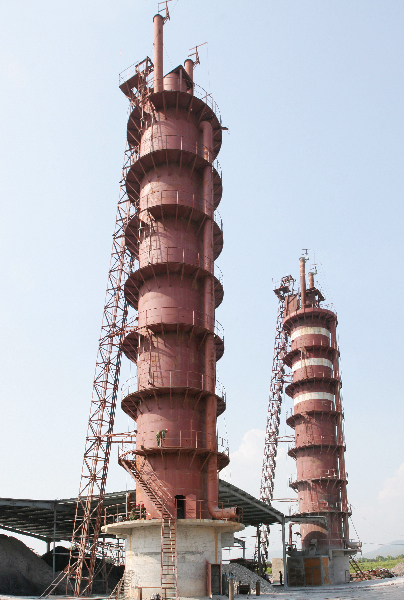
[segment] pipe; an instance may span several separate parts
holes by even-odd
[[[186,71],[192,82],[192,83],[191,87],[186,92],[192,95],[193,95],[193,75],[194,63],[192,59],[189,58],[184,61],[185,72]]]
[[[204,167],[203,178],[203,189],[204,211],[207,216],[204,224],[203,237],[204,269],[210,274],[205,277],[204,284],[204,327],[211,332],[206,335],[204,348],[205,368],[205,387],[210,393],[205,402],[205,420],[207,447],[211,453],[207,465],[207,502],[209,514],[215,519],[237,519],[237,508],[233,507],[222,509],[218,507],[218,484],[216,430],[217,406],[217,400],[215,394],[215,374],[216,356],[213,329],[215,305],[213,272],[214,268],[213,241],[213,185],[211,164],[209,164]],[[211,123],[207,121],[203,121],[200,126],[204,151],[204,157],[210,163],[213,158],[213,131]]]
[[[342,481],[340,494],[341,500],[341,507],[344,512],[342,517],[343,531],[343,537],[344,541],[349,541],[349,518],[348,514],[347,487],[345,461],[345,445],[343,429],[343,414],[340,389],[341,388],[339,368],[339,359],[336,326],[336,319],[331,322],[331,347],[338,349],[333,359],[333,374],[335,379],[337,379],[337,385],[335,391],[335,408],[337,413],[336,426],[336,430],[338,449],[338,453],[339,475]]]
[[[213,519],[238,519],[238,507],[219,508],[217,503],[218,493],[217,464],[217,454],[210,456],[207,472],[207,488],[208,500],[207,504],[209,513]],[[211,464],[215,465],[211,468]]]
[[[262,576],[261,569],[261,533],[260,526],[257,526],[257,560],[258,576],[260,577]]]
[[[208,460],[207,467],[207,503],[208,511],[212,518],[217,519],[236,519],[238,515],[237,507],[219,508],[218,503],[218,480],[217,457],[216,428],[217,400],[214,394],[214,370],[212,375],[212,363],[214,368],[215,362],[215,355],[214,338],[213,334],[208,334],[205,343],[205,357],[213,358],[213,363],[210,359],[207,365],[205,362],[205,373],[207,380],[205,386],[212,393],[205,399],[206,445],[211,454]],[[211,349],[211,344],[213,347],[213,352]]]
[[[300,261],[300,279],[301,301],[301,308],[305,310],[306,302],[306,289],[305,268],[305,258],[301,256]]]
[[[163,91],[163,30],[164,20],[161,14],[156,14],[153,19],[154,27],[154,93]]]
[[[212,125],[210,121],[201,121],[200,128],[202,132],[203,154],[205,159],[210,163],[214,162],[213,161],[213,130]]]
[[[309,272],[308,275],[308,287],[309,289],[313,289],[314,287],[314,274],[313,272]]]
[[[291,522],[289,525],[289,546],[292,547],[292,528],[293,524]]]
[[[228,580],[229,592],[229,600],[234,600],[234,578],[232,573],[231,572]]]
[[[283,576],[284,584],[284,589],[288,589],[287,570],[287,561],[286,550],[285,529],[285,519],[283,516],[282,521],[282,541],[283,552],[282,554],[283,558],[283,562],[284,578]]]

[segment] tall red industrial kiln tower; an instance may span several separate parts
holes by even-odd
[[[214,262],[223,249],[222,222],[215,211],[222,197],[222,177],[216,158],[222,144],[222,126],[217,104],[193,80],[194,63],[191,59],[164,75],[163,66],[163,27],[168,15],[164,16],[157,13],[154,18],[154,63],[148,58],[122,74],[120,88],[131,101],[127,137],[129,159],[124,176],[127,195],[135,210],[124,230],[126,247],[137,266],[129,275],[124,286],[125,301],[138,314],[124,326],[122,348],[126,356],[137,365],[137,376],[123,385],[122,408],[136,423],[136,448],[131,444],[119,454],[119,462],[136,481],[137,519],[111,525],[106,530],[126,538],[126,577],[133,592],[140,587],[161,592],[164,598],[206,595],[218,579],[219,584],[214,593],[220,593],[221,536],[244,528],[237,521],[237,508],[218,506],[218,472],[229,463],[227,444],[217,435],[217,418],[226,408],[224,391],[216,379],[216,362],[224,353],[223,329],[215,319],[215,310],[223,300],[223,277]],[[207,564],[212,575],[206,575]]]
[[[120,73],[120,88],[130,101],[126,148],[96,368],[79,492],[77,501],[70,560],[65,576],[68,588],[73,584],[75,595],[91,594],[102,523],[103,533],[125,538],[126,550],[125,579],[126,593],[135,595],[143,588],[166,599],[220,593],[220,569],[222,544],[233,545],[233,533],[245,528],[238,521],[238,508],[218,506],[218,472],[229,463],[227,443],[217,435],[216,418],[226,409],[225,391],[216,379],[216,362],[224,353],[223,327],[215,320],[215,309],[223,301],[223,279],[214,262],[223,249],[222,221],[215,211],[222,197],[222,177],[216,157],[223,141],[220,113],[211,95],[193,82],[193,69],[199,63],[198,48],[184,64],[163,75],[163,27],[169,16],[167,0],[154,16],[154,63],[149,57]],[[118,461],[136,481],[136,503],[131,496],[110,523],[103,508],[111,447],[112,441],[124,443]],[[137,376],[123,385],[122,409],[136,422],[136,430],[126,434],[113,434],[122,352],[137,365]],[[52,593],[60,581],[55,581],[45,593]]]
[[[137,422],[137,449],[120,457],[120,462],[138,481],[137,502],[142,502],[151,518],[161,516],[161,510],[146,482],[150,473],[166,495],[165,508],[173,515],[208,518],[235,517],[235,510],[218,508],[218,470],[228,464],[228,455],[218,442],[215,419],[225,410],[225,395],[216,380],[216,362],[224,352],[223,329],[215,320],[215,309],[223,300],[222,277],[214,262],[222,250],[223,236],[220,220],[214,215],[222,195],[222,179],[216,159],[222,140],[222,128],[217,108],[211,97],[197,89],[193,81],[193,61],[189,59],[163,77],[163,15],[154,16],[154,80],[148,80],[149,60],[136,67],[134,76],[122,84],[121,88],[133,103],[128,123],[128,142],[133,151],[133,157],[126,175],[126,192],[137,210],[125,230],[127,246],[139,263],[139,268],[130,275],[125,285],[125,296],[129,305],[139,312],[136,326],[127,328],[122,350],[137,366],[137,378],[124,387],[123,410]]]
[[[305,523],[301,525],[302,551],[308,555],[340,556],[340,561],[334,560],[334,576],[330,576],[330,580],[339,581],[350,576],[346,574],[348,555],[353,553],[352,544],[349,540],[348,519],[350,515],[350,508],[347,502],[347,481],[344,456],[345,450],[343,427],[343,412],[341,402],[341,382],[339,368],[339,354],[336,331],[337,325],[337,316],[335,312],[322,306],[324,299],[321,293],[314,285],[314,272],[308,273],[308,287],[306,283],[305,264],[307,258],[301,257],[300,262],[300,294],[286,294],[285,299],[285,309],[283,327],[290,342],[284,362],[292,371],[292,381],[286,388],[286,392],[293,400],[294,408],[286,423],[295,430],[295,444],[288,452],[297,462],[297,479],[289,484],[298,493],[299,513],[306,516],[323,516],[324,524]]]
[[[314,285],[314,274],[309,272],[309,284],[306,290],[305,257],[300,258],[300,297],[293,295],[287,296],[283,326],[290,339],[290,349],[284,361],[292,370],[292,382],[286,388],[286,392],[294,401],[294,413],[286,421],[295,431],[295,445],[288,453],[297,460],[297,480],[290,484],[298,493],[300,514],[324,515],[327,519],[328,529],[306,523],[301,526],[302,548],[306,550],[315,545],[317,549],[344,548],[344,541],[349,539],[348,524],[349,509],[347,503],[345,463],[344,459],[343,416],[340,393],[339,356],[336,334],[337,318],[335,312],[322,307],[321,303],[324,299],[321,293]]]

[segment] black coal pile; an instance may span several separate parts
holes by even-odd
[[[41,595],[53,581],[53,549],[40,557],[22,542],[13,537],[0,534],[0,595],[33,596]],[[111,592],[123,576],[124,572],[124,566],[115,566],[107,562],[103,562],[97,558],[95,567],[96,575],[93,586],[94,593],[101,594]],[[69,549],[59,545],[55,550],[55,576],[63,578],[63,570],[67,567],[69,560]],[[66,594],[66,580],[63,580],[55,593]],[[83,568],[83,579],[87,577],[87,570]],[[107,586],[104,580],[107,576]],[[69,588],[69,594],[73,590]]]
[[[49,586],[53,579],[53,569],[31,550],[22,542],[11,536],[0,534],[0,594],[7,595],[40,595]]]
[[[57,546],[55,549],[55,571],[62,571],[68,566],[70,553],[69,549],[62,546]],[[53,549],[41,556],[43,561],[53,569]]]
[[[108,558],[104,564],[101,559],[96,558],[95,567],[95,578],[93,584],[93,592],[99,594],[104,594],[112,591],[123,576],[124,570],[124,566],[115,566],[108,562]],[[55,572],[62,571],[68,566],[69,562],[70,550],[62,546],[55,547]],[[53,565],[53,549],[43,555],[42,558],[51,568]],[[87,583],[88,572],[84,564],[83,571],[83,588]],[[73,552],[73,565],[77,556],[77,552]],[[106,586],[105,579],[108,581]]]

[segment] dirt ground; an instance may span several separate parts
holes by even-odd
[[[365,581],[335,586],[327,586],[284,590],[282,587],[274,586],[271,594],[261,595],[262,599],[271,598],[276,598],[279,600],[404,600],[404,577],[395,577],[397,578],[379,580]],[[239,600],[245,600],[246,596],[238,596]]]
[[[275,585],[272,592],[267,594],[261,594],[262,600],[270,599],[287,600],[404,600],[404,577],[398,577],[393,579],[377,580],[353,583],[337,586],[329,586],[310,588],[287,590]],[[31,599],[37,598],[37,596],[16,596],[0,595],[0,600],[18,600],[18,598]],[[67,597],[56,596],[52,596],[52,600],[67,600]],[[234,598],[237,600],[246,600],[247,596],[238,595]],[[224,596],[219,597],[213,596],[214,600],[218,599],[227,600]],[[93,600],[96,598],[105,598],[105,596],[93,596]]]

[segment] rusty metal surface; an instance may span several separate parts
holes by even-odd
[[[301,525],[302,549],[308,551],[314,544],[318,551],[326,551],[332,548],[345,550],[349,539],[348,522],[350,508],[347,503],[345,463],[344,458],[345,446],[342,427],[343,416],[340,395],[339,356],[336,333],[337,317],[335,313],[322,307],[323,296],[314,286],[314,273],[309,274],[309,289],[306,294],[305,267],[305,257],[300,258],[300,301],[287,306],[283,327],[291,341],[290,349],[285,358],[285,364],[292,369],[292,379],[285,391],[294,401],[293,414],[286,420],[295,432],[295,442],[287,452],[296,460],[297,476],[289,485],[298,493],[299,515],[325,515],[328,527],[307,523]]]
[[[157,14],[154,18],[154,79],[147,60],[135,67],[129,78],[134,87],[124,90],[131,102],[128,132],[131,165],[124,176],[127,193],[136,210],[125,232],[128,250],[139,265],[128,278],[124,292],[128,304],[138,312],[137,322],[126,327],[123,348],[127,357],[137,364],[137,376],[125,389],[121,408],[137,422],[137,447],[132,449],[133,459],[120,458],[122,466],[132,471],[135,479],[152,470],[155,487],[166,490],[165,509],[175,517],[175,496],[185,497],[186,517],[195,517],[192,506],[200,505],[203,518],[236,517],[235,511],[218,507],[218,471],[228,463],[227,452],[221,448],[216,432],[216,416],[224,410],[224,395],[217,390],[216,363],[225,350],[220,326],[215,325],[215,309],[223,299],[222,275],[214,262],[223,247],[222,227],[214,213],[221,199],[222,187],[220,169],[215,160],[221,146],[222,132],[218,108],[209,94],[202,95],[193,80],[193,61],[187,60],[184,67],[180,66],[163,75],[163,17]],[[140,483],[138,499],[153,518],[162,514],[162,505],[155,501],[157,492]]]

